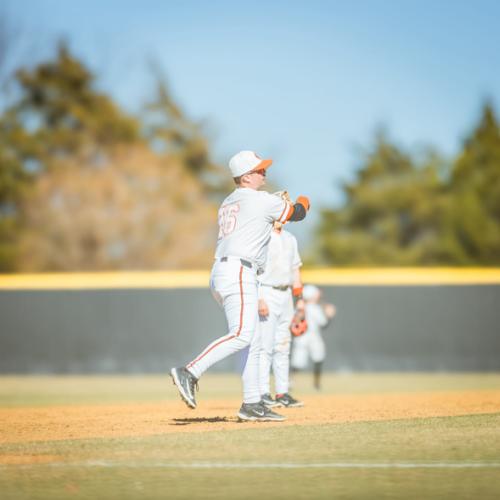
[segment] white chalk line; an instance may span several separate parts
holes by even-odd
[[[399,463],[350,463],[336,462],[314,463],[240,463],[206,462],[177,463],[173,462],[136,463],[97,461],[88,461],[84,462],[20,464],[1,464],[0,469],[45,467],[64,468],[88,467],[99,468],[154,468],[177,469],[289,469],[466,469],[489,468],[500,468],[500,462],[472,462],[468,463],[450,462],[410,463],[405,462]]]

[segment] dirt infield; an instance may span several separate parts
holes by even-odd
[[[305,407],[297,409],[281,409],[282,413],[288,417],[285,423],[239,423],[235,415],[240,403],[237,399],[199,401],[198,409],[189,411],[181,401],[168,401],[161,403],[152,403],[96,405],[53,406],[30,408],[0,408],[0,444],[96,438],[144,436],[185,432],[227,431],[279,425],[294,425],[301,426],[338,423],[452,416],[494,413],[500,413],[500,390],[463,391],[377,394],[312,396],[304,398]],[[8,455],[3,455],[2,463],[12,463]]]

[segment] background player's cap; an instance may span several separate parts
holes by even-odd
[[[320,292],[319,288],[314,285],[308,285],[310,284],[303,286],[303,291],[302,293],[303,299],[307,301],[314,300],[319,296]]]
[[[272,160],[259,158],[254,151],[241,151],[232,157],[229,162],[229,167],[233,178],[234,177],[239,177],[244,174],[255,170],[266,169],[272,164]]]

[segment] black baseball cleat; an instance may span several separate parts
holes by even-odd
[[[275,407],[280,406],[280,404],[274,400],[270,394],[268,393],[261,395],[261,403],[263,403],[267,408],[271,408]]]
[[[297,400],[287,393],[283,394],[277,395],[275,400],[278,404],[283,406],[286,407],[303,407],[304,403],[301,401]]]
[[[171,368],[171,374],[174,384],[178,389],[182,399],[186,403],[188,407],[192,408],[196,408],[195,392],[195,388],[198,389],[197,380],[186,368],[183,367],[179,368]]]
[[[240,420],[247,421],[277,421],[275,422],[283,421],[287,418],[274,412],[267,408],[261,401],[257,403],[243,403],[237,415]]]

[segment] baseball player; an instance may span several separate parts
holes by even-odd
[[[196,407],[195,388],[200,377],[213,364],[249,345],[249,354],[242,374],[243,390],[243,403],[237,415],[243,421],[280,421],[285,419],[267,408],[261,401],[259,386],[259,352],[261,348],[258,325],[257,275],[262,273],[265,265],[268,245],[274,222],[299,221],[305,218],[310,205],[306,196],[299,196],[294,204],[266,192],[257,191],[265,184],[266,172],[273,160],[262,160],[253,151],[241,151],[230,159],[229,166],[236,188],[222,203],[218,213],[219,233],[216,247],[215,260],[211,273],[210,286],[214,297],[224,310],[228,326],[228,333],[214,341],[184,367],[171,369],[171,374],[183,400],[191,409]]]
[[[336,314],[336,308],[331,304],[320,304],[321,292],[319,288],[313,285],[306,285],[303,289],[303,298],[305,302],[305,316],[307,323],[307,331],[302,335],[295,337],[293,347],[291,364],[294,371],[302,370],[307,368],[309,356],[313,362],[314,378],[314,387],[319,391],[322,366],[326,353],[325,344],[320,332],[321,328],[326,327],[329,322]]]
[[[275,222],[269,245],[265,272],[258,278],[260,285],[258,291],[261,340],[263,348],[260,355],[260,392],[263,403],[270,408],[277,406],[292,407],[303,406],[303,403],[295,399],[288,393],[291,338],[290,326],[294,313],[294,307],[292,294],[299,299],[303,306],[303,302],[301,298],[302,284],[300,273],[301,262],[296,239],[292,234],[285,230],[280,222]],[[274,374],[275,382],[276,400],[270,395],[270,375],[271,365]]]

